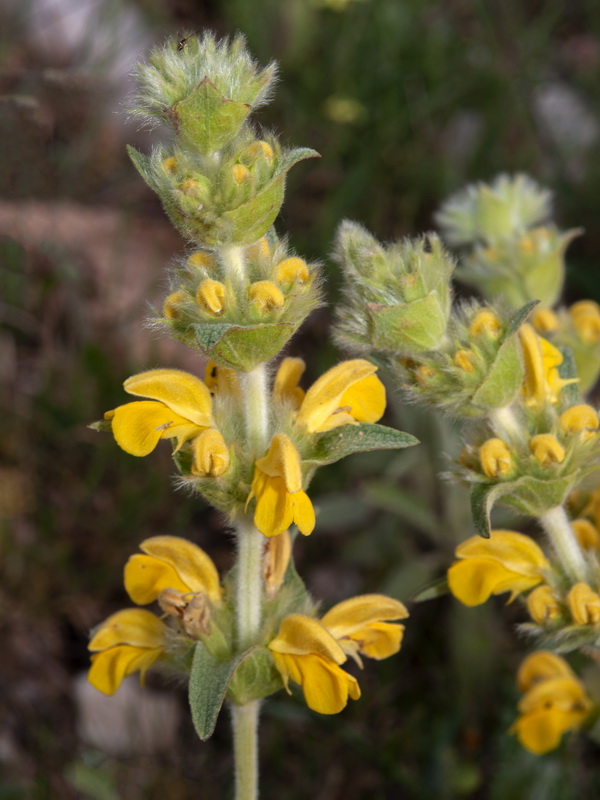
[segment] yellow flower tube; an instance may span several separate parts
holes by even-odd
[[[127,379],[123,386],[128,393],[150,399],[125,404],[105,413],[105,419],[110,420],[113,434],[120,447],[131,455],[144,456],[152,452],[161,438],[178,438],[177,449],[206,428],[213,427],[211,396],[208,389],[200,379],[183,371],[167,369],[157,369],[148,371]]]
[[[361,665],[359,654],[378,660],[389,657],[399,651],[404,633],[404,625],[391,623],[389,621],[408,617],[408,612],[405,606],[395,599],[383,595],[372,594],[354,597],[337,604],[322,617],[321,623],[338,642],[346,654],[352,657]]]
[[[386,402],[385,387],[375,375],[378,367],[363,359],[356,359],[339,363],[323,375],[308,389],[297,416],[296,424],[310,433],[318,433],[327,431],[343,425],[362,422],[373,423],[378,421],[384,413]]]
[[[183,594],[204,593],[212,602],[219,603],[222,596],[218,571],[210,558],[203,550],[187,540],[170,536],[157,536],[145,540],[139,545],[144,554],[135,554],[129,558],[124,571],[124,580],[127,593],[134,602],[140,605],[146,605],[155,601],[164,589],[173,589]]]
[[[88,674],[88,680],[97,689],[107,695],[114,694],[125,677],[137,671],[141,673],[140,681],[143,683],[147,670],[164,654],[167,628],[154,614],[142,609],[126,609],[111,616],[97,629],[87,648],[93,653],[91,659],[92,665]]]
[[[300,358],[285,357],[282,361],[277,371],[273,386],[273,395],[274,399],[280,402],[287,401],[291,402],[296,409],[300,407],[306,393],[298,386],[300,379],[306,368],[305,362]]]
[[[453,595],[464,604],[468,606],[475,606],[484,602],[492,595],[511,592],[511,601],[518,594],[535,586],[543,581],[544,571],[549,569],[550,565],[539,546],[530,538],[520,533],[504,530],[494,530],[489,540],[475,536],[460,544],[456,549],[455,553],[458,559],[448,570],[448,584]]]
[[[291,440],[285,434],[278,434],[273,437],[267,455],[256,462],[255,473],[248,502],[255,496],[256,506],[254,517],[255,526],[264,536],[274,536],[282,533],[295,523],[302,534],[309,535],[314,528],[315,522],[314,510],[310,500],[302,488],[302,474],[299,454]]]
[[[290,680],[302,686],[305,700],[310,709],[323,714],[336,714],[345,707],[349,697],[357,700],[360,696],[360,689],[355,678],[338,666],[348,660],[343,650],[333,637],[318,621],[299,614],[287,616],[282,622],[277,637],[270,642],[268,647],[288,693]]]

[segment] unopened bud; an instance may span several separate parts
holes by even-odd
[[[249,169],[245,166],[241,164],[237,164],[232,167],[231,173],[236,184],[241,185],[251,180],[251,174]]]
[[[484,335],[494,339],[498,338],[502,330],[502,324],[497,315],[488,309],[483,309],[476,314],[471,323],[469,329],[469,334],[472,338]]]
[[[283,582],[291,556],[292,545],[289,531],[285,530],[282,534],[268,538],[263,557],[263,573],[265,584],[265,589],[268,599],[271,600],[275,598],[279,591]]]
[[[486,441],[479,449],[479,455],[481,467],[485,475],[490,478],[496,478],[501,477],[510,473],[513,467],[513,462],[511,454],[506,444],[501,439],[493,438]]]
[[[572,520],[571,525],[579,545],[586,550],[600,550],[600,533],[596,527],[588,520],[584,518]]]
[[[306,263],[303,259],[296,257],[291,257],[282,261],[277,265],[275,273],[275,281],[280,284],[287,284],[295,282],[297,280],[304,284],[309,278],[309,271]]]
[[[561,414],[559,421],[563,432],[569,434],[577,433],[583,431],[597,431],[600,425],[600,421],[597,413],[595,409],[589,405],[585,404],[579,404],[571,407]]]
[[[456,352],[453,360],[453,364],[460,369],[468,373],[474,373],[473,358],[473,353],[465,349],[461,349]]]
[[[270,247],[267,239],[264,235],[253,244],[247,247],[246,252],[247,258],[251,260],[259,258],[259,259],[266,258],[270,255]]]
[[[169,295],[165,300],[163,304],[163,313],[166,318],[172,320],[177,319],[180,312],[179,305],[187,300],[188,298],[185,292],[181,291],[176,291]]]
[[[207,278],[201,282],[197,289],[196,296],[198,302],[205,310],[214,315],[219,315],[224,311],[226,290],[224,284],[218,281]]]
[[[273,283],[269,281],[259,281],[250,285],[248,292],[250,300],[256,307],[260,313],[264,315],[269,313],[274,309],[283,307],[285,301],[285,297],[279,288]]]
[[[594,344],[600,340],[600,307],[597,303],[587,300],[578,302],[572,305],[569,310],[575,329],[583,341],[589,344]]]
[[[211,613],[210,606],[205,595],[201,592],[193,595],[191,599],[183,611],[182,620],[185,631],[193,638],[198,639],[211,633]]]
[[[534,589],[527,597],[527,605],[529,613],[535,623],[542,625],[559,617],[561,613],[561,608],[551,588],[547,585],[543,585]]]
[[[531,438],[529,444],[530,450],[538,462],[544,467],[548,467],[556,463],[562,463],[565,458],[565,450],[553,434],[540,434]]]
[[[200,477],[219,477],[226,472],[230,464],[229,450],[221,433],[213,428],[208,428],[200,433],[193,441],[193,462],[192,473]]]
[[[197,250],[188,257],[187,262],[191,267],[202,268],[209,272],[213,270],[215,266],[215,261],[213,256],[205,250]]]
[[[545,308],[536,308],[531,315],[531,323],[537,332],[543,335],[555,332],[559,329],[559,321],[557,316],[551,309]]]
[[[567,604],[574,623],[578,625],[597,625],[600,621],[600,596],[585,583],[577,583],[570,590],[566,598]]]

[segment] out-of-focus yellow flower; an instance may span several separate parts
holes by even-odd
[[[378,660],[389,657],[399,651],[406,626],[389,621],[408,617],[408,612],[405,606],[397,600],[383,595],[372,594],[358,596],[339,603],[328,611],[320,622],[338,642],[346,654],[354,658],[361,667],[360,654]]]
[[[270,247],[267,239],[263,236],[253,244],[246,248],[246,255],[248,259],[263,258],[267,258],[270,254]]]
[[[556,403],[560,392],[564,386],[576,382],[578,379],[561,379],[557,368],[563,361],[563,354],[543,337],[537,335],[534,329],[529,324],[523,324],[518,331],[523,349],[525,372],[523,387],[523,393],[526,405],[533,407],[541,407],[547,402]]]
[[[286,357],[282,361],[277,371],[273,386],[273,395],[276,400],[281,401],[290,401],[296,409],[300,408],[305,395],[305,391],[298,386],[300,379],[306,368],[305,362],[300,358]]]
[[[220,602],[222,595],[218,571],[209,556],[200,548],[191,542],[178,537],[168,536],[156,536],[143,541],[140,545],[143,554],[136,554],[130,557],[125,567],[124,574],[125,588],[131,599],[139,605],[146,605],[155,601],[164,590],[171,589],[184,595],[189,594],[203,593],[214,603]]]
[[[542,625],[559,617],[561,613],[561,608],[550,586],[546,585],[542,585],[535,588],[527,597],[527,605],[530,616],[537,624]]]
[[[566,598],[567,605],[571,614],[573,621],[576,625],[597,625],[600,621],[600,595],[591,589],[591,587],[584,583],[578,583],[572,586]]]
[[[541,308],[537,307],[532,313],[531,318],[531,322],[536,331],[540,334],[545,334],[552,333],[558,330],[559,326],[559,321],[557,316],[550,308]]]
[[[593,301],[586,300],[578,302],[572,305],[569,310],[575,329],[583,341],[589,344],[594,344],[600,340],[600,306]]]
[[[206,365],[204,381],[210,392],[214,394],[225,395],[232,395],[237,397],[241,397],[241,392],[238,377],[236,371],[219,365],[214,360],[209,360]]]
[[[214,256],[207,252],[202,250],[199,250],[194,252],[188,257],[187,262],[190,266],[199,267],[204,269],[209,272],[215,268],[215,261]]]
[[[579,404],[569,408],[561,414],[559,420],[561,428],[564,433],[577,433],[583,431],[596,431],[600,426],[600,422],[596,410],[588,404]]]
[[[530,439],[529,444],[530,451],[538,462],[544,467],[549,467],[554,464],[563,462],[565,458],[565,450],[553,434],[538,434]]]
[[[105,413],[105,419],[110,420],[113,434],[120,447],[130,454],[142,457],[153,451],[161,438],[177,438],[177,450],[186,442],[214,424],[210,391],[200,379],[183,371],[168,369],[155,369],[130,377],[124,382],[124,388],[130,394],[151,399],[127,403]]]
[[[273,437],[267,455],[256,461],[255,472],[248,502],[255,496],[256,504],[254,520],[257,529],[264,535],[269,537],[281,534],[294,523],[303,535],[309,535],[314,528],[315,522],[314,510],[310,500],[302,488],[302,474],[299,454],[291,440],[284,434],[278,434]]]
[[[479,456],[481,467],[485,475],[490,478],[494,478],[501,477],[510,473],[513,468],[513,462],[512,457],[507,445],[500,438],[493,438],[486,441],[479,449]]]
[[[258,281],[250,285],[248,292],[250,300],[260,313],[264,315],[269,313],[275,309],[282,308],[285,303],[285,298],[278,286],[270,281]]]
[[[378,421],[384,413],[386,401],[385,388],[375,374],[377,367],[364,359],[356,359],[342,362],[323,374],[307,391],[296,419],[296,424],[309,433],[325,432],[340,426],[362,422],[373,423]]]
[[[453,595],[464,604],[468,606],[475,606],[484,602],[492,595],[511,592],[510,602],[519,594],[535,586],[544,580],[544,572],[549,569],[550,565],[539,546],[530,538],[517,532],[505,530],[494,530],[489,540],[475,536],[460,544],[456,549],[455,554],[458,559],[448,570],[448,584]]]
[[[469,327],[469,335],[472,337],[478,337],[484,335],[493,339],[497,339],[501,333],[502,327],[502,323],[495,313],[488,309],[483,309],[476,314]]]
[[[583,686],[562,658],[545,651],[530,655],[522,665],[518,677],[518,686],[526,693],[519,704],[520,716],[511,728],[511,732],[516,734],[522,746],[537,755],[545,754],[559,745],[562,734],[580,727],[594,707]]]
[[[577,540],[579,544],[583,549],[592,550],[600,550],[600,533],[596,527],[588,520],[583,518],[572,520],[571,524]]]
[[[324,111],[326,116],[334,122],[340,124],[354,124],[363,121],[367,115],[367,110],[363,104],[355,98],[342,96],[331,96],[324,102]],[[336,4],[342,2],[347,4],[351,0],[335,0]],[[331,4],[334,0],[327,0]]]
[[[93,654],[91,658],[92,665],[88,674],[88,680],[96,689],[110,696],[115,693],[126,676],[139,671],[143,684],[146,672],[164,653],[167,629],[163,622],[153,614],[143,609],[126,609],[113,615],[103,622],[93,635],[88,647]]]
[[[464,349],[460,349],[455,354],[453,361],[454,366],[468,373],[474,373],[474,368],[473,361],[474,355],[471,351]]]
[[[166,318],[172,320],[177,318],[179,314],[179,305],[187,300],[188,298],[185,292],[181,291],[177,291],[170,294],[165,300],[163,304],[163,313]]]
[[[318,621],[299,614],[294,614],[287,617],[282,621],[277,637],[270,642],[268,646],[288,693],[290,680],[302,686],[305,700],[310,709],[323,714],[336,714],[345,707],[349,697],[357,700],[360,696],[360,689],[355,678],[338,666],[348,660],[341,646],[329,632]]]

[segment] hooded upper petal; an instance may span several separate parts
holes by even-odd
[[[124,388],[128,393],[158,401],[162,403],[185,419],[202,428],[213,427],[212,404],[210,392],[206,385],[198,378],[184,371],[169,369],[157,369],[144,372],[129,378],[124,382]]]
[[[356,658],[358,653],[379,660],[390,656],[399,651],[404,633],[404,625],[392,624],[388,620],[402,619],[408,617],[408,612],[404,605],[398,601],[383,595],[372,594],[355,597],[342,602],[330,609],[321,620],[322,624],[338,641],[346,653]]]
[[[323,432],[345,424],[354,424],[358,422],[377,422],[384,413],[386,400],[384,386],[374,374],[378,368],[363,358],[341,362],[323,375],[308,389],[297,416],[296,423],[310,433]]]
[[[137,401],[120,406],[113,410],[105,413],[105,418],[111,420],[111,428],[117,444],[124,450],[132,455],[141,457],[147,455],[154,450],[161,438],[178,438],[178,448],[186,441],[200,433],[203,429],[178,414],[160,402],[152,401]]]
[[[146,555],[136,554],[131,557],[125,567],[125,587],[132,600],[141,605],[148,604],[156,600],[163,589],[174,589],[182,594],[203,592],[214,602],[219,602],[222,594],[218,572],[212,560],[201,548],[182,538],[170,536],[158,536],[147,539],[140,544],[140,548]]]

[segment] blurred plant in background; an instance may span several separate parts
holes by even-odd
[[[327,258],[335,226],[344,215],[360,221],[384,241],[429,228],[439,201],[468,182],[524,170],[552,189],[561,227],[586,229],[570,246],[564,300],[568,308],[584,297],[598,301],[596,214],[599,182],[597,69],[600,62],[600,29],[594,4],[475,4],[380,0],[338,4],[291,2],[108,2],[85,4],[3,4],[0,39],[2,57],[0,250],[2,319],[0,400],[7,433],[2,440],[2,573],[3,685],[12,687],[1,722],[2,793],[8,797],[140,796],[197,796],[197,781],[216,795],[227,781],[226,729],[204,746],[201,756],[184,719],[177,753],[150,760],[144,753],[164,750],[168,727],[146,725],[141,739],[132,718],[152,719],[151,690],[140,699],[129,685],[120,703],[120,730],[132,732],[127,740],[101,738],[101,713],[110,713],[107,703],[82,717],[84,743],[75,735],[72,675],[86,667],[86,634],[97,620],[119,609],[127,601],[117,572],[141,538],[196,529],[222,572],[231,566],[218,515],[180,501],[173,521],[173,491],[155,477],[170,461],[164,452],[140,463],[132,480],[129,456],[95,442],[85,425],[101,409],[121,403],[118,379],[168,359],[190,369],[184,349],[136,333],[148,313],[146,297],[158,308],[165,293],[159,268],[183,247],[125,157],[123,141],[141,143],[148,135],[126,127],[115,101],[129,92],[126,73],[149,43],[188,30],[243,31],[259,61],[279,60],[283,79],[276,103],[262,112],[267,129],[284,130],[286,140],[311,142],[323,158],[292,178],[283,220],[293,245],[313,261]],[[581,737],[542,759],[529,755],[506,732],[516,718],[514,678],[523,646],[508,630],[524,613],[517,603],[500,612],[488,604],[471,609],[437,600],[414,607],[404,646],[403,669],[384,661],[361,680],[364,697],[348,711],[342,738],[330,736],[330,722],[275,700],[266,705],[264,759],[280,758],[280,767],[265,777],[264,793],[306,797],[319,779],[325,797],[381,797],[401,791],[405,796],[563,798],[597,795],[596,747]],[[296,552],[310,589],[333,604],[349,594],[376,590],[404,599],[445,570],[457,544],[472,533],[466,490],[437,480],[460,445],[457,427],[423,409],[398,403],[387,421],[415,434],[423,444],[396,457],[391,452],[352,458],[314,479],[310,494],[319,511],[320,547]],[[333,350],[324,346],[329,316],[321,309],[292,344],[288,354],[306,353],[312,381],[333,363]],[[495,525],[507,528],[514,524],[508,512],[498,509]],[[327,288],[334,294],[339,279],[332,269]],[[407,695],[422,699],[412,708]]]

